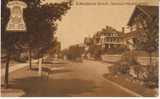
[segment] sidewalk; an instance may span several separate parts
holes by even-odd
[[[9,67],[9,73],[13,72],[14,71],[25,67],[28,66],[29,63],[27,62],[28,63],[24,63],[14,64],[14,66]],[[0,76],[1,74],[0,78],[2,78],[5,74],[5,68],[1,68],[1,72]],[[38,58],[37,60],[32,60],[32,63],[34,63],[38,62]],[[46,56],[42,59],[46,59],[48,57]],[[15,65],[16,65],[16,66],[15,67]]]
[[[56,85],[60,83],[58,82],[56,82],[51,79],[48,80],[47,75],[43,74],[42,78],[38,76],[38,71],[34,70],[34,69],[38,68],[38,65],[36,64],[32,64],[33,70],[29,71],[27,71],[27,68],[28,64],[20,64],[22,65],[14,66],[12,66],[17,68],[10,68],[10,74],[11,72],[10,79],[10,87],[8,89],[4,89],[2,86],[1,93],[2,97],[9,96],[13,97],[26,96],[36,96],[41,95],[40,92],[44,93],[51,95],[53,94],[55,94],[51,92],[57,87]],[[58,66],[62,64],[54,64],[54,66],[55,67],[51,68],[55,70],[54,73],[65,70],[66,69],[62,66]],[[46,67],[49,67],[53,65],[51,64],[42,64]],[[38,61],[36,60],[34,60],[34,63]],[[63,86],[61,86],[62,88],[60,89],[63,89]],[[54,88],[51,87],[54,86]],[[54,84],[55,83],[57,84]],[[44,91],[45,89],[45,92]],[[56,90],[55,91],[56,93]]]
[[[29,63],[27,62],[28,63],[23,63],[15,64],[13,64],[17,66],[13,66],[9,67],[9,73],[10,73],[14,71],[25,67],[28,66]],[[1,71],[1,76],[2,78],[5,74],[5,68],[2,68]],[[34,63],[38,62],[38,60],[33,60],[32,63]]]

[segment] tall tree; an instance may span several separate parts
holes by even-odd
[[[62,15],[66,14],[67,10],[69,10],[71,7],[72,0],[64,1],[66,2],[56,3],[45,3],[44,5],[42,0],[22,0],[27,4],[28,8],[24,10],[24,19],[26,23],[27,28],[27,32],[17,33],[19,32],[8,32],[5,30],[7,22],[8,22],[10,13],[8,7],[7,9],[6,4],[11,0],[2,0],[2,14],[1,18],[2,26],[2,48],[6,49],[7,51],[6,71],[5,74],[5,84],[7,87],[8,83],[8,76],[9,66],[10,56],[14,54],[15,51],[20,50],[24,50],[24,48],[28,50],[30,54],[30,69],[31,67],[31,54],[33,49],[38,51],[41,55],[39,56],[42,56],[50,46],[51,46],[54,39],[54,35],[56,31],[57,27],[56,21],[62,19]]]
[[[137,49],[144,50],[148,52],[149,54],[150,60],[150,64],[152,64],[152,54],[154,51],[158,51],[159,36],[159,32],[158,17],[158,12],[156,12],[157,14],[157,16],[153,16],[148,18],[142,17],[144,16],[139,16],[137,19],[137,23],[140,23],[141,27],[142,28],[138,29],[139,33],[140,31],[139,38],[137,38],[135,42],[137,43],[135,45]]]

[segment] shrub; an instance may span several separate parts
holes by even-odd
[[[66,55],[68,59],[73,60],[77,60],[75,59],[81,58],[81,57],[84,52],[84,48],[79,46],[80,45],[73,45],[69,47],[70,48],[64,51],[64,55]]]
[[[143,81],[145,86],[150,87],[154,87],[152,88],[157,87],[158,87],[158,65],[154,65],[156,66],[152,65],[144,66],[140,65],[136,65],[135,67],[134,65],[134,70],[137,76],[137,79]]]
[[[146,79],[144,81],[146,86],[151,87],[158,87],[158,72],[159,68],[158,70],[158,64],[154,65],[152,65],[148,66],[147,70],[148,68],[147,72],[148,70],[148,75]]]
[[[133,52],[127,52],[123,54],[120,61],[118,62],[120,63],[115,65],[117,66],[113,66],[110,68],[110,72],[114,74],[128,74],[129,76],[130,68],[131,67],[136,65],[140,65],[139,64],[137,60],[137,55]]]
[[[146,68],[146,66],[138,65],[134,65],[133,68],[135,73],[137,77],[135,78],[142,81],[148,77],[148,72]]]
[[[119,69],[116,65],[114,66],[109,67],[109,70],[111,74],[116,75],[118,74]]]
[[[93,58],[97,60],[101,60],[101,58],[102,50],[100,46],[96,45],[91,45],[93,46],[90,46],[88,53],[92,54],[90,55],[94,57]]]
[[[110,72],[115,75],[120,74],[128,74],[129,72],[129,64],[128,64],[125,62],[121,62],[121,63],[113,66],[109,68]]]
[[[129,72],[129,64],[125,62],[121,62],[123,63],[120,63],[119,68],[119,72],[122,74],[128,74]]]

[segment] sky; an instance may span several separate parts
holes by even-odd
[[[112,5],[108,4],[104,5],[97,5],[93,4],[89,5],[85,4],[81,5],[77,4],[81,2],[84,3],[95,3],[99,2],[100,3],[109,2],[110,4],[109,0],[76,0],[73,4],[72,8],[69,10],[65,16],[63,16],[62,21],[58,22],[58,31],[57,29],[56,35],[61,43],[63,49],[75,44],[83,43],[84,37],[88,36],[92,36],[94,34],[98,31],[99,31],[107,25],[111,26],[116,29],[120,31],[122,27],[126,26],[127,23],[134,9],[135,5]],[[47,0],[47,2],[60,2],[65,0]],[[123,0],[114,0],[116,1],[121,1]],[[121,3],[123,2],[119,2],[117,3]],[[127,1],[129,1],[129,0],[125,0]],[[141,0],[144,1],[146,0]]]

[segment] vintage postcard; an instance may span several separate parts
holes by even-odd
[[[4,97],[158,97],[159,95],[159,0],[1,0],[1,71],[0,75],[1,83],[1,96]]]

